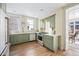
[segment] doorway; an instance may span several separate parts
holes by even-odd
[[[69,8],[66,10],[66,50],[70,50],[70,49],[74,51],[75,49],[77,51],[78,48],[79,50],[79,5],[76,5],[76,6]],[[78,52],[79,52],[79,51],[78,51]]]

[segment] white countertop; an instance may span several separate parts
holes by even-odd
[[[8,35],[15,35],[26,34],[32,34],[36,32],[28,32],[26,33],[13,33]]]
[[[13,33],[8,35],[12,35],[23,34],[31,34],[38,33],[42,33],[40,32],[28,32],[24,33]],[[46,33],[47,33],[47,32],[46,31]]]
[[[28,32],[24,33],[13,33],[8,35],[12,35],[23,34],[30,34],[39,33],[41,32]]]
[[[46,34],[44,35],[53,36],[59,36],[59,34]]]

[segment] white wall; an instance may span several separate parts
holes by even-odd
[[[65,41],[64,43],[65,37],[64,39],[65,29],[65,13],[64,8],[61,8],[57,10],[56,13],[55,28],[56,34],[59,34],[61,37],[60,41],[59,39],[60,44],[58,45],[60,45],[60,49],[63,50],[64,49],[64,45]]]

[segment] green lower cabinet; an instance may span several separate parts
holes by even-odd
[[[29,40],[29,34],[16,34],[14,35],[10,35],[10,41],[11,45],[18,44],[19,43],[28,42]]]
[[[53,40],[50,38],[52,37],[46,36],[45,35],[43,40],[44,46],[45,46],[50,49],[53,49],[53,46],[52,48],[53,44]]]
[[[58,49],[58,43],[57,42],[59,41],[52,36],[44,35],[43,38],[43,42],[44,46],[53,51],[57,51]]]

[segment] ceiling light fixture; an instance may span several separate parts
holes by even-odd
[[[40,11],[44,11],[44,9],[40,9]]]

